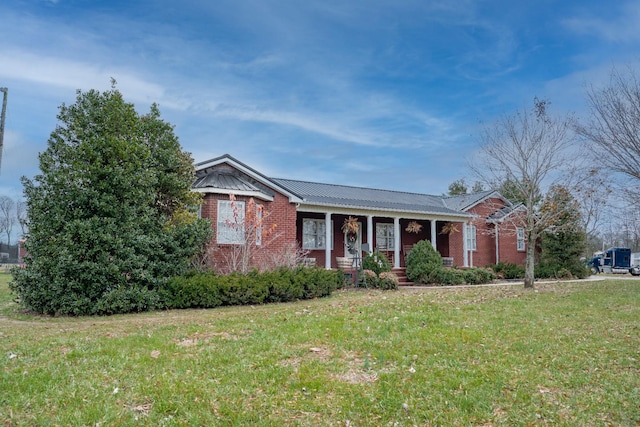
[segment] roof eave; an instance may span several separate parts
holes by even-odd
[[[224,154],[224,155],[208,160],[201,162],[195,164],[196,171],[202,170],[211,167],[226,163],[233,167],[250,176],[263,184],[273,188],[288,197],[291,203],[299,203],[303,201],[301,197],[256,170],[234,158],[228,154]]]
[[[232,194],[236,196],[240,196],[253,197],[261,200],[273,202],[274,198],[259,191],[239,190],[231,191],[227,189],[223,189],[211,187],[203,187],[201,188],[195,188],[191,189],[191,191],[208,194],[223,194],[227,195]]]
[[[396,209],[358,205],[353,205],[330,203],[315,202],[311,203],[303,203],[305,202],[299,204],[298,209],[300,211],[312,211],[316,208],[333,208],[337,210],[355,210],[375,212],[381,212],[405,214],[410,214],[418,216],[445,217],[459,218],[465,220],[472,216],[471,214],[464,212],[439,212],[420,210]]]

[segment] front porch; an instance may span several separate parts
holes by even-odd
[[[306,253],[306,257],[316,259],[316,265],[328,268],[338,268],[337,257],[362,258],[369,251],[377,251],[385,255],[395,269],[404,268],[406,256],[414,244],[422,240],[427,240],[442,257],[453,260],[452,265],[467,266],[467,260],[465,246],[465,219],[440,217],[409,217],[391,216],[387,213],[337,212],[304,212],[298,211],[296,221],[296,239]],[[358,223],[358,232],[349,236],[342,231],[344,222],[351,217]]]

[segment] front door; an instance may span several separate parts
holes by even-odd
[[[361,259],[362,232],[362,223],[358,222],[358,232],[353,234],[344,234],[344,251],[345,257]]]

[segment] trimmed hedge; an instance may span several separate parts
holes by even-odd
[[[390,271],[381,271],[378,276],[373,270],[364,269],[362,273],[360,280],[360,284],[368,288],[373,288],[385,290],[393,290],[398,288],[399,284],[399,280],[396,274]]]
[[[461,285],[468,284],[472,285],[489,283],[496,279],[495,275],[491,270],[482,268],[473,268],[463,269],[444,267],[436,268],[431,275],[431,283],[441,285]]]
[[[430,242],[423,240],[414,245],[406,260],[406,272],[408,279],[415,283],[426,284],[449,285],[478,284],[489,283],[497,278],[491,270],[482,268],[473,268],[463,269],[444,267],[442,264],[442,259],[440,255],[433,247]]]
[[[589,276],[590,272],[586,267],[586,266],[579,262],[573,263],[573,265],[566,266],[558,265],[557,263],[543,262],[539,262],[535,267],[534,273],[536,278],[565,279],[575,279],[573,278],[583,279]]]
[[[499,278],[506,279],[523,279],[525,275],[525,266],[517,265],[513,263],[508,263],[500,262],[497,264],[489,266],[496,274]]]
[[[161,293],[165,308],[171,309],[198,308],[212,308],[220,306],[241,305],[253,305],[276,302],[284,302],[328,296],[334,291],[344,286],[344,274],[340,271],[328,270],[317,268],[298,267],[294,269],[281,268],[276,270],[263,273],[254,272],[243,274],[235,272],[228,275],[217,275],[212,272],[196,273],[172,278]]]

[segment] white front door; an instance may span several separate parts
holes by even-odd
[[[344,234],[344,251],[345,257],[354,258],[357,256],[359,259],[361,256],[362,234],[362,223],[358,222],[358,226],[359,231],[354,235]]]

